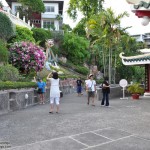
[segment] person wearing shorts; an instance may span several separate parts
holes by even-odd
[[[92,106],[95,106],[95,102],[94,104],[95,98],[96,85],[96,81],[94,80],[93,79],[93,74],[90,74],[89,76],[89,80],[87,80],[86,85],[86,90],[88,94],[88,100],[87,104],[89,105],[90,101],[91,98],[92,100]]]
[[[56,72],[52,72],[54,73],[50,73],[47,77],[47,80],[51,81],[50,82],[50,109],[49,113],[53,113],[54,109],[54,104],[56,104],[56,113],[60,112],[59,111],[59,106],[60,96],[59,81],[60,81],[58,77],[58,73]]]
[[[41,78],[39,78],[37,84],[38,88],[38,92],[40,101],[40,104],[45,104],[44,100],[45,100],[44,96],[46,84],[47,83],[43,82]]]

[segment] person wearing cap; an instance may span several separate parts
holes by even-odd
[[[93,74],[90,74],[89,76],[89,80],[87,80],[86,85],[86,90],[88,94],[88,100],[87,104],[89,105],[90,101],[90,97],[92,100],[92,106],[95,106],[94,100],[95,100],[96,84],[96,82],[97,81],[93,80]]]

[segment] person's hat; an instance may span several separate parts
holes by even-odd
[[[93,75],[94,74],[90,74],[89,77],[92,77]]]

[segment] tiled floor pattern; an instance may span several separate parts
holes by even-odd
[[[109,128],[101,129],[78,134],[70,136],[64,137],[48,140],[43,141],[30,144],[24,146],[20,146],[12,148],[10,149],[13,150],[149,150],[150,148],[150,141],[143,139],[141,139],[136,136],[125,131],[119,130],[121,129],[111,128],[112,127]]]

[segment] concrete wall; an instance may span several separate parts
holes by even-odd
[[[111,99],[115,98],[119,98],[123,97],[123,93],[122,88],[118,86],[119,87],[111,87],[110,90],[109,98]],[[103,94],[102,93],[102,89],[101,88],[97,88],[97,90],[98,100],[102,100]]]
[[[8,113],[9,111],[13,111],[23,109],[28,107],[31,106],[35,105],[39,103],[39,98],[37,93],[37,89],[31,88],[29,89],[21,89],[19,90],[15,89],[3,91],[0,91],[0,114],[4,113],[2,112]],[[122,88],[120,87],[111,87],[110,98],[110,99],[122,97],[123,96],[122,92]],[[61,86],[60,89],[63,93],[64,94],[74,93],[76,92],[76,88],[72,86],[66,85],[65,86]],[[49,101],[50,94],[50,90],[48,87],[46,90],[45,97],[45,101]],[[102,90],[101,88],[97,88],[98,94],[98,100],[101,100],[102,98]],[[26,93],[28,96],[28,98],[25,98]]]
[[[3,113],[7,113],[9,108],[8,106],[10,105],[8,105],[9,101],[9,93],[4,91],[0,91],[0,114]]]
[[[22,109],[27,108],[27,107],[35,105],[39,103],[39,98],[37,93],[37,89],[31,88],[29,89],[14,89],[2,91],[0,91],[0,114],[8,113],[8,112]],[[75,92],[75,89],[71,86],[61,86],[60,89],[63,93],[63,94],[67,94]],[[46,90],[45,97],[45,101],[49,101],[50,94],[50,90],[48,87]],[[28,96],[28,98],[25,97],[26,93]]]

